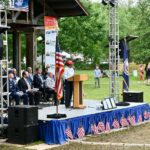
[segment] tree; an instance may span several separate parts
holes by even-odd
[[[59,23],[60,29],[59,37],[60,39],[61,46],[63,50],[67,50],[69,52],[83,53],[84,56],[86,60],[90,59],[95,63],[99,63],[101,58],[105,58],[106,54],[104,51],[105,50],[104,48],[106,44],[107,34],[107,20],[108,20],[106,11],[107,12],[106,8],[98,3],[92,3],[88,0],[84,0],[83,2],[87,9],[90,15],[86,17],[79,17],[65,18],[61,19]]]

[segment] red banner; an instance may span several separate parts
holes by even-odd
[[[45,28],[48,29],[58,29],[58,23],[56,18],[54,17],[45,16],[44,18]]]

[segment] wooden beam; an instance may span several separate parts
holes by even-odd
[[[32,68],[34,71],[37,65],[37,59],[36,61],[37,57],[37,47],[36,38],[36,34],[34,31],[33,33],[27,34],[26,35],[26,60],[27,64],[26,62],[26,67],[32,67]]]
[[[15,31],[13,33],[13,67],[16,68],[18,75],[21,75],[21,36],[19,32]]]

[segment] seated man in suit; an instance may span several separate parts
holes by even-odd
[[[42,74],[42,70],[40,68],[36,68],[34,77],[33,78],[33,84],[34,88],[37,88],[42,91],[43,87],[43,83],[44,83],[42,76],[41,72]]]
[[[16,105],[19,105],[20,99],[21,97],[23,100],[23,104],[26,105],[28,104],[28,95],[26,93],[22,94],[24,93],[19,93],[19,90],[16,84],[15,85],[14,77],[13,73],[11,73],[8,75],[9,81],[9,87],[10,97],[13,99],[15,99]]]
[[[14,76],[15,85],[16,84],[17,84],[20,78],[17,74],[17,70],[14,68],[13,67],[12,72]]]
[[[52,96],[53,93],[54,96],[54,100],[55,106],[57,102],[55,88],[54,90],[55,84],[55,79],[53,73],[49,72],[48,75],[48,77],[45,82],[46,92],[46,93],[48,96],[48,98]]]
[[[22,73],[22,77],[18,82],[18,86],[21,92],[22,90],[23,93],[27,93],[29,97],[29,104],[31,105],[35,105],[33,104],[38,105],[41,97],[41,93],[37,91],[36,92],[32,90],[32,88],[28,80],[28,72],[27,71],[23,71]]]
[[[33,82],[33,76],[32,69],[33,68],[29,67],[27,69],[28,74],[29,72],[28,80],[31,86],[32,86]]]

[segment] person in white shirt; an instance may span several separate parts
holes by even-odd
[[[66,63],[66,66],[64,74],[65,83],[63,84],[65,84],[64,88],[65,88],[64,96],[65,104],[66,108],[70,108],[71,106],[71,102],[73,90],[73,82],[68,81],[69,78],[73,76],[74,76],[75,72],[74,71],[73,65],[74,63],[70,60],[69,59]]]
[[[95,70],[94,71],[95,86],[96,89],[97,84],[100,89],[100,77],[102,76],[101,69],[100,71],[99,66],[96,66]]]
[[[55,80],[54,76],[52,72],[48,72],[48,76],[46,80],[45,80],[46,94],[47,95],[46,98],[49,99],[53,94],[54,98],[54,105],[58,104],[57,103],[57,100],[56,95],[57,97],[55,90]]]

